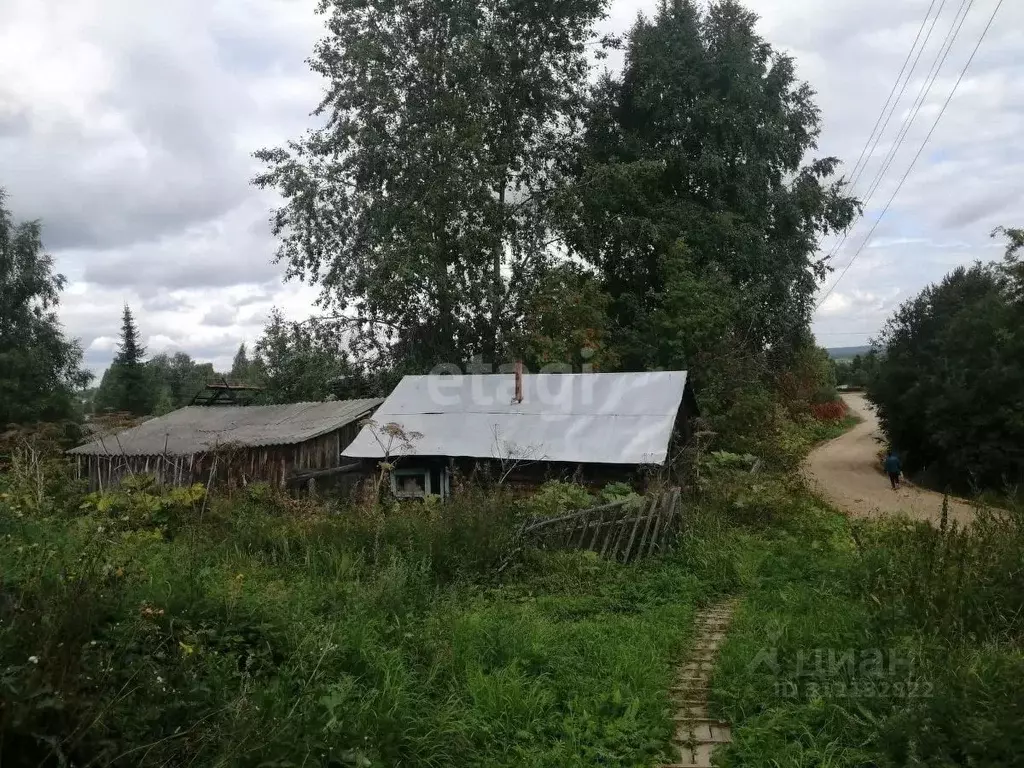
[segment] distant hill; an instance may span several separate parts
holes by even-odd
[[[851,359],[858,355],[864,355],[871,351],[871,348],[868,344],[863,346],[842,347],[826,349],[829,355],[832,359]]]

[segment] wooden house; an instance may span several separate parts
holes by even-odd
[[[675,452],[690,438],[692,418],[698,415],[697,404],[686,372],[457,375],[407,376],[381,405],[372,419],[343,452],[345,457],[375,464],[384,460],[393,465],[392,489],[397,497],[448,496],[454,472],[472,473],[483,468],[493,477],[520,485],[534,485],[555,477],[591,484],[634,479],[640,472],[670,465]]]
[[[90,442],[68,452],[77,458],[80,476],[88,479],[92,490],[108,488],[130,474],[152,474],[162,483],[185,486],[197,483],[245,485],[252,482],[265,482],[282,488],[296,479],[326,477],[343,466],[342,452],[359,432],[361,423],[380,405],[381,399],[356,400],[264,406],[189,406],[115,434],[94,436]]]

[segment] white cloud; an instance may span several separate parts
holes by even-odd
[[[850,299],[846,294],[836,291],[829,295],[822,304],[819,311],[823,314],[828,315],[832,315],[844,312],[850,307],[852,303]]]
[[[227,367],[239,342],[254,342],[274,304],[296,319],[314,312],[315,289],[282,282],[283,267],[272,263],[275,246],[266,221],[275,199],[251,187],[254,149],[292,139],[309,127],[321,87],[304,62],[322,29],[312,0],[190,0],[159,4],[119,0],[7,0],[0,5],[0,180],[18,217],[43,219],[45,241],[70,279],[61,315],[69,331],[82,339],[90,366],[101,369],[114,353],[122,304],[131,304],[150,347],[165,345]],[[957,264],[999,256],[988,234],[997,224],[1013,224],[1024,185],[1024,92],[1018,86],[1024,71],[1018,53],[1024,43],[1024,3],[1007,3],[916,168],[879,228],[816,318],[815,330],[826,343],[857,344],[876,332],[893,308]],[[823,125],[819,154],[837,154],[851,171],[929,5],[929,0],[749,0],[770,43],[796,57],[798,73],[817,90]],[[916,152],[976,41],[996,0],[975,4],[933,90],[880,188],[832,264],[845,268]],[[865,193],[952,19],[953,4],[947,4],[920,67],[855,191]],[[639,12],[652,12],[657,0],[613,0],[601,32],[626,32]]]

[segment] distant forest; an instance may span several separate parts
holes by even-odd
[[[862,346],[836,347],[827,349],[828,355],[834,360],[852,359],[857,356],[861,356],[869,354],[872,349],[870,345],[864,345]]]

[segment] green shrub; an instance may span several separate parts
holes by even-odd
[[[897,709],[882,727],[879,741],[887,766],[947,766],[951,765],[996,766],[1019,765],[1024,746],[1024,654],[996,646],[975,647],[944,654],[927,668],[928,681],[922,695],[914,701],[914,706]]]
[[[400,504],[379,514],[299,503],[293,516],[289,502],[257,488],[228,502],[214,499],[203,520],[189,516],[168,539],[154,527],[136,530],[108,524],[109,513],[94,509],[68,520],[0,517],[0,533],[10,545],[0,550],[0,655],[6,704],[0,712],[1,756],[9,763],[127,765],[299,765],[314,758],[323,765],[547,765],[656,762],[670,731],[666,696],[673,663],[685,639],[698,582],[668,563],[628,568],[582,553],[541,554],[513,585],[495,586],[488,564],[502,550],[501,537],[519,520],[516,505],[498,497],[469,498],[451,505]]]
[[[779,505],[750,487],[751,499],[773,510],[772,523],[755,536],[720,530],[717,549],[730,551],[724,558],[684,539],[679,555],[693,568],[708,568],[723,581],[734,579],[746,596],[715,671],[712,714],[732,721],[734,742],[719,758],[727,765],[859,766],[1001,766],[1015,764],[1022,745],[1017,726],[1024,712],[1024,659],[1020,651],[1022,603],[1021,554],[1024,550],[1018,513],[982,514],[968,531],[951,526],[933,527],[904,520],[850,522],[811,500],[796,486],[785,494],[790,503]],[[852,652],[853,665],[842,660]],[[880,657],[880,666],[865,662]]]
[[[638,495],[632,486],[627,483],[619,482],[614,482],[607,485],[600,491],[599,498],[601,503],[610,503],[622,500],[633,499],[638,497]]]
[[[526,516],[538,518],[551,518],[598,505],[598,501],[588,490],[578,485],[555,480],[546,482],[535,492],[520,502]]]
[[[89,494],[80,507],[82,511],[89,513],[113,527],[126,530],[153,529],[168,533],[198,517],[200,507],[206,496],[206,488],[199,484],[184,488],[158,485],[153,477],[148,475],[135,475],[124,479],[121,483],[111,490]]]

